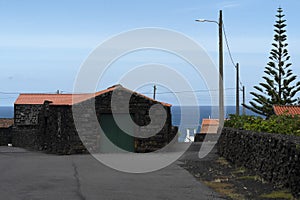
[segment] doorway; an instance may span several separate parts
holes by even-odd
[[[100,141],[100,152],[105,153],[113,153],[126,151],[130,152],[134,152],[134,137],[130,135],[129,135],[119,128],[119,127],[116,123],[112,114],[101,114],[100,117],[100,124],[103,131],[103,133],[101,130]],[[122,123],[127,125],[126,129],[131,131],[129,132],[134,133],[134,126],[130,127],[129,123],[126,123],[127,119],[126,116],[129,116],[126,114],[115,114],[113,115],[119,119]]]

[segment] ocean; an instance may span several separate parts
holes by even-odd
[[[179,106],[172,106],[171,110],[172,116],[172,124],[175,126],[180,126],[180,130],[181,134],[179,138],[179,141],[183,141],[186,136],[187,129],[196,129],[197,132],[199,132],[201,127],[200,128],[201,124],[203,118],[211,118],[212,114],[211,113],[211,107],[209,106],[189,107],[185,107],[183,108]],[[14,116],[14,107],[10,106],[5,106],[7,107],[0,107],[0,118],[13,118]],[[200,115],[200,116],[198,120],[193,120],[188,117],[184,116],[181,116],[181,109],[185,109],[186,113],[192,113],[196,111],[198,108]],[[225,112],[225,116],[226,118],[231,114],[235,114],[235,106],[226,106]],[[185,124],[180,125],[181,121],[181,117],[186,118]],[[256,114],[248,110],[246,110],[246,114],[249,115],[256,115]],[[242,108],[240,108],[240,113],[242,113]]]
[[[0,106],[0,118],[13,118],[14,116],[14,107],[12,106]]]
[[[198,106],[200,107],[189,106],[182,108],[179,106],[172,106],[171,110],[172,116],[172,124],[177,126],[179,125],[181,121],[180,118],[186,116],[181,116],[181,109],[186,109],[186,113],[191,113],[197,111],[198,108],[200,114],[199,123],[201,124],[203,118],[212,118],[212,107],[210,106]],[[225,109],[225,118],[228,118],[230,114],[235,114],[236,110],[236,107],[234,106],[226,106]],[[257,115],[257,114],[251,111],[246,109],[246,114],[249,115]],[[240,114],[242,114],[242,107],[240,107]],[[218,111],[218,107],[215,107],[216,111]],[[189,125],[189,121],[188,123],[185,125]]]
[[[213,110],[211,106],[202,106],[196,107],[192,106],[183,108],[179,106],[172,106],[171,110],[172,116],[172,122],[173,126],[178,126],[180,134],[178,140],[182,143],[186,137],[187,133],[188,128],[189,129],[190,134],[192,137],[194,133],[194,129],[197,133],[199,133],[201,129],[202,119],[207,118],[213,118],[212,113],[212,109]],[[185,113],[189,114],[190,113],[194,113],[198,110],[200,115],[198,120],[193,120],[187,116],[181,115],[181,110],[185,108]],[[236,112],[236,107],[234,106],[226,106],[224,110],[225,112],[225,118],[229,118],[230,113],[231,114],[235,114]],[[249,115],[254,115],[256,116],[257,114],[251,111],[246,109],[246,114]],[[181,117],[184,118],[188,118],[185,122],[181,124]],[[218,114],[218,107],[214,107],[215,110]],[[242,107],[240,107],[240,114],[242,114]],[[218,118],[218,116],[214,117],[214,118]]]

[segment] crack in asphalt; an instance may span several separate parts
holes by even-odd
[[[77,190],[77,195],[79,196],[80,200],[86,200],[86,199],[83,194],[81,190],[81,184],[79,178],[79,176],[76,164],[73,162],[72,161],[72,166],[74,170],[74,175],[73,175],[75,179],[77,188],[76,192]]]

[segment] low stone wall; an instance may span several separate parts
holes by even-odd
[[[195,134],[194,138],[194,142],[212,141],[213,142],[218,141],[218,139],[220,135],[221,134],[211,133],[198,133],[196,134]]]
[[[32,150],[41,151],[48,153],[63,154],[86,153],[86,148],[82,144],[76,132],[68,132],[61,136],[62,137],[57,137],[57,135],[46,134],[38,127],[21,127],[15,128],[15,126],[12,130],[12,145],[16,147],[20,147]]]
[[[7,128],[0,128],[0,146],[6,146],[11,143],[12,143],[11,127]]]
[[[295,197],[300,197],[300,137],[277,134],[262,133],[258,133],[250,131],[240,130],[229,128],[224,128],[218,142],[218,150],[219,154],[228,160],[238,165],[243,166],[254,171],[266,180],[280,186],[286,187],[290,189]]]

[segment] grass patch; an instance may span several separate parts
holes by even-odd
[[[237,179],[242,180],[247,180],[258,181],[262,183],[267,183],[267,181],[266,181],[261,177],[257,175],[249,175],[247,176],[243,176],[237,177]]]
[[[276,199],[281,199],[296,200],[288,190],[282,190],[278,191],[274,191],[270,193],[266,194],[263,194],[259,196],[263,198]]]
[[[255,175],[251,176],[245,176],[237,177],[237,179],[244,180],[248,180],[261,181],[262,180],[259,176]]]
[[[247,168],[241,167],[238,168],[232,172],[234,175],[244,174],[247,170],[245,169]]]
[[[215,161],[221,165],[225,166],[229,166],[230,165],[228,161],[224,158],[222,157],[220,157]]]
[[[218,193],[231,198],[232,199],[237,200],[241,200],[245,198],[234,190],[234,186],[232,184],[220,182],[214,182],[204,181],[204,184],[210,187]]]

